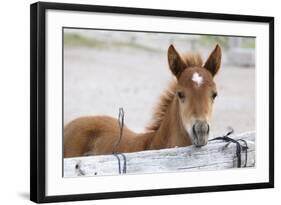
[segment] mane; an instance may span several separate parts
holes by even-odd
[[[146,128],[147,131],[157,131],[159,128],[161,124],[167,110],[169,106],[173,100],[176,90],[177,82],[178,81],[174,78],[170,83],[168,87],[159,98],[159,101],[156,107],[150,124]],[[183,55],[182,54],[182,58],[186,64],[190,67],[197,66],[201,67],[203,63],[202,59],[200,55],[196,53],[187,53]]]
[[[171,103],[174,97],[176,89],[177,82],[176,79],[173,79],[170,83],[168,87],[162,94],[159,99],[159,101],[157,105],[153,114],[152,120],[150,124],[150,125],[147,126],[146,130],[149,131],[154,131],[158,130],[165,115],[167,109]]]

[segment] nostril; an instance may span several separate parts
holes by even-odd
[[[197,138],[196,125],[195,123],[192,127],[192,130],[195,137]]]
[[[201,128],[202,132],[207,133],[208,135],[209,131],[209,124],[208,123],[203,121],[202,123],[201,121]]]
[[[209,124],[207,123],[206,122],[207,126],[207,134],[209,134],[210,128]]]

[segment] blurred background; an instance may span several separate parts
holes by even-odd
[[[157,104],[159,97],[166,88],[173,77],[169,69],[167,59],[167,49],[172,43],[180,53],[191,51],[198,51],[205,61],[217,43],[222,47],[222,66],[215,80],[217,84],[218,96],[215,101],[211,132],[212,137],[224,134],[228,127],[232,127],[236,133],[255,130],[255,38],[247,37],[215,36],[208,35],[149,33],[137,32],[93,30],[71,29],[64,29],[64,125],[79,116],[92,115],[109,115],[117,118],[119,106],[125,109],[125,124],[134,131],[143,132],[151,119],[154,108]]]

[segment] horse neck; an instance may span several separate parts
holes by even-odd
[[[179,113],[179,107],[177,99],[176,100],[175,96],[171,103],[166,112],[162,122],[159,128],[155,133],[150,143],[150,149],[157,149],[173,147],[178,146],[186,146],[191,145],[191,143],[187,134],[182,125],[182,124]]]

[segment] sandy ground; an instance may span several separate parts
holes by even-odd
[[[99,50],[87,48],[66,48],[64,52],[64,122],[65,124],[77,117],[85,115],[109,115],[117,118],[119,107],[123,107],[125,111],[125,122],[129,128],[135,131],[143,131],[146,126],[150,121],[154,107],[160,95],[166,87],[172,76],[168,67],[166,53],[147,52],[135,49],[123,49]],[[233,67],[223,65],[216,79],[218,90],[218,96],[215,102],[212,126],[212,136],[222,135],[229,126],[233,127],[236,133],[252,130],[255,130],[255,70],[251,68]]]

